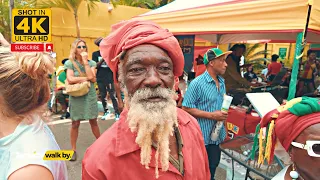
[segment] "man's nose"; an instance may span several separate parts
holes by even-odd
[[[155,88],[161,86],[163,84],[161,79],[159,75],[155,69],[154,68],[150,68],[147,73],[144,81],[143,84],[144,87]]]

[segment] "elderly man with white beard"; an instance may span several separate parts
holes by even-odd
[[[107,62],[114,74],[115,82],[119,81],[125,94],[125,108],[120,116],[120,120],[113,124],[86,152],[82,165],[82,180],[102,180],[106,179],[115,180],[148,180],[152,179],[167,180],[210,180],[210,173],[206,151],[200,128],[196,120],[183,110],[176,108],[174,85],[174,76],[179,76],[183,73],[184,59],[179,43],[170,32],[149,21],[130,20],[113,25],[111,34],[101,41],[100,48],[102,56]]]

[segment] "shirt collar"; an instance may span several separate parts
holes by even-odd
[[[207,70],[204,72],[204,74],[206,81],[210,83],[210,82],[214,82],[214,81],[210,74],[209,74]],[[224,83],[224,78],[222,78],[219,74],[218,76],[218,80],[220,83]]]
[[[126,122],[128,111],[126,108],[121,114],[118,122],[118,127],[117,131],[116,140],[115,155],[117,156],[121,156],[138,150],[141,148],[135,142],[135,141],[137,134],[132,132],[131,131],[129,127],[127,122]],[[188,118],[181,118],[180,115],[179,115],[182,110],[178,108],[177,109],[178,122],[179,126],[186,126],[190,121],[190,119]]]

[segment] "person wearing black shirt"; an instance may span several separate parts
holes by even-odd
[[[97,73],[96,77],[97,79],[98,87],[101,97],[101,99],[105,113],[103,117],[102,116],[102,120],[105,120],[109,113],[107,106],[106,97],[108,91],[110,97],[112,101],[113,107],[115,111],[116,120],[120,119],[119,118],[119,113],[117,100],[115,96],[115,91],[113,79],[113,73],[105,61],[101,56],[100,51],[94,51],[92,55],[92,60],[93,60],[98,63],[97,64]],[[101,40],[104,38],[100,37],[96,39],[94,43],[99,47]]]
[[[252,64],[251,66],[247,67],[247,71],[244,75],[244,78],[248,80],[250,82],[257,81],[257,77],[258,78],[256,74],[253,69],[253,68]]]

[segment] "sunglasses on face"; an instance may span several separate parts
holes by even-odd
[[[77,46],[78,49],[82,49],[80,48],[85,49],[88,47],[84,46]]]
[[[304,144],[296,142],[292,142],[291,145],[298,148],[307,150],[309,156],[314,157],[320,157],[320,141],[313,141],[309,140],[311,141],[306,141],[306,144]]]

